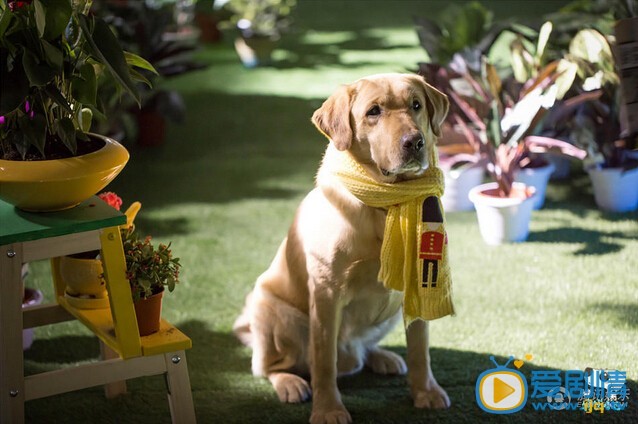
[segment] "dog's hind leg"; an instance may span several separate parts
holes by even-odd
[[[253,375],[267,377],[273,386],[280,401],[288,403],[299,403],[309,400],[311,396],[311,389],[309,383],[299,375],[308,374],[307,355],[308,325],[308,317],[292,306],[260,289],[256,289],[253,293],[250,326],[253,353],[252,360]]]

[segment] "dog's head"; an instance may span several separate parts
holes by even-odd
[[[341,87],[325,101],[321,107],[313,114],[312,121],[320,131],[326,135],[339,150],[347,150],[380,181],[391,182],[413,178],[422,174],[428,167],[428,151],[434,148],[434,143],[441,133],[441,125],[449,109],[449,102],[446,96],[427,83],[419,75],[401,74],[380,74],[361,79],[352,84]]]

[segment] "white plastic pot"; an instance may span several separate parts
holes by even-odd
[[[543,207],[545,200],[545,196],[547,187],[550,177],[555,169],[555,167],[551,162],[546,165],[541,167],[520,169],[516,175],[515,180],[524,184],[535,188],[535,194],[533,202],[533,209],[537,210]]]
[[[541,155],[545,160],[554,165],[554,169],[551,174],[550,178],[553,180],[563,180],[569,178],[571,171],[571,164],[572,160],[568,156],[561,154],[551,152],[547,152]]]
[[[529,233],[529,224],[535,195],[533,187],[528,187],[521,183],[515,182],[512,190],[515,196],[505,198],[496,196],[498,187],[497,183],[491,183],[480,185],[470,190],[469,197],[476,209],[481,236],[488,245],[499,245],[504,243],[525,241]]]
[[[441,199],[444,210],[448,212],[457,211],[467,211],[475,209],[473,203],[469,200],[468,196],[471,189],[479,185],[483,182],[484,172],[484,168],[480,166],[473,166],[471,167],[444,171],[445,185],[445,192]]]
[[[626,171],[620,168],[590,168],[588,171],[593,187],[595,200],[598,207],[603,210],[613,212],[628,212],[638,209],[638,168]]]

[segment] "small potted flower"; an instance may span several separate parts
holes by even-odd
[[[166,287],[171,293],[179,281],[179,270],[180,266],[179,259],[172,256],[170,245],[159,244],[158,247],[154,247],[149,236],[142,240],[137,235],[131,228],[122,231],[123,243],[127,269],[127,278],[130,284],[140,335],[145,336],[158,331],[160,324],[162,297]]]
[[[129,282],[141,337],[159,331],[162,298],[165,287],[171,293],[179,281],[179,258],[174,258],[169,245],[160,244],[154,248],[150,235],[141,240],[136,232],[133,222],[141,207],[140,202],[135,202],[126,210],[127,224],[120,226],[120,230],[126,264],[126,277]],[[66,299],[78,308],[87,309],[105,308],[109,306],[105,285],[102,265],[98,250],[59,258],[59,269],[61,278],[66,284]],[[111,192],[100,193],[99,197],[112,207],[119,211],[123,202],[119,196]]]

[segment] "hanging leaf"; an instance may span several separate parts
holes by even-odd
[[[55,47],[50,43],[43,39],[42,38],[41,42],[47,61],[50,65],[57,69],[61,69],[63,64],[63,53],[59,49]]]
[[[116,81],[141,105],[141,99],[138,91],[130,76],[125,57],[119,46],[118,40],[104,21],[100,19],[93,19],[94,27],[92,32],[90,29],[89,18],[83,15],[79,15],[79,22],[83,32],[95,58],[107,67]]]
[[[29,80],[31,86],[35,86],[39,87],[44,86],[54,78],[56,74],[55,70],[43,63],[39,63],[37,57],[32,52],[25,49],[22,58],[22,62],[24,70]]]
[[[90,63],[86,63],[79,68],[79,76],[74,77],[71,84],[73,97],[82,104],[96,105],[97,88],[97,80],[94,68]]]
[[[537,67],[542,63],[542,59],[552,31],[553,27],[552,23],[550,21],[546,21],[542,26],[539,33],[537,47],[535,56],[537,63]]]
[[[35,16],[36,24],[40,38],[42,38],[44,34],[46,26],[46,12],[42,3],[41,0],[35,0],[34,2]]]
[[[516,80],[521,83],[525,83],[529,78],[528,72],[523,56],[522,51],[524,48],[521,42],[513,42],[511,45],[511,51],[510,62],[513,73]]]
[[[156,75],[159,75],[157,71],[152,64],[145,59],[137,55],[127,51],[124,51],[124,56],[127,63],[132,66],[147,70],[151,72]]]
[[[10,25],[13,17],[13,15],[8,9],[4,9],[0,15],[0,37],[4,37],[4,35],[7,29]]]
[[[46,136],[46,132],[47,122],[43,115],[38,114],[31,118],[29,116],[25,115],[18,119],[18,125],[25,138],[28,142],[30,146],[34,146],[43,157],[45,157],[45,151],[44,151]]]
[[[565,59],[561,59],[558,63],[557,67],[557,71],[559,75],[556,80],[555,84],[557,88],[557,99],[562,99],[572,86],[574,81],[575,81],[579,66],[576,63]]]
[[[66,117],[58,121],[57,124],[56,133],[61,140],[68,149],[75,155],[77,151],[77,147],[76,132],[75,126],[70,118]]]
[[[70,21],[73,12],[71,2],[67,1],[53,0],[34,0],[36,15],[36,23],[41,38],[48,40],[52,40],[60,36],[64,31]]]

